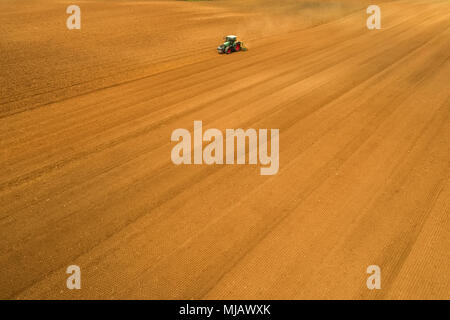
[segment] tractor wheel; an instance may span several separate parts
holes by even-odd
[[[231,46],[227,48],[226,47],[225,52],[226,54],[230,54],[232,51]]]
[[[235,47],[235,51],[238,52],[241,50],[241,44],[239,43],[237,43]]]

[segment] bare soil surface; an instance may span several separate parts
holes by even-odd
[[[0,5],[0,268],[0,298],[9,299],[316,299],[450,299],[450,1],[377,1],[382,10],[382,30],[366,29],[366,1],[275,1],[78,1],[82,14],[82,30],[66,30],[68,1],[47,0],[23,1],[3,0]],[[259,165],[174,165],[171,161],[171,132],[178,128],[193,130],[193,120],[202,120],[204,128],[280,128],[280,171],[274,176],[260,176]],[[246,52],[218,56],[216,49],[225,34],[238,34],[250,49]],[[70,264],[82,267],[82,290],[66,289],[66,269]],[[379,264],[382,271],[382,290],[366,289],[366,267]]]

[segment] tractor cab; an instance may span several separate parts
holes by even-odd
[[[231,45],[235,43],[234,42],[237,40],[237,36],[233,35],[229,35],[225,37],[225,42],[229,42]]]

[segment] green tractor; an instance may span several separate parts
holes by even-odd
[[[217,48],[219,54],[229,54],[233,52],[245,51],[248,50],[244,47],[243,42],[237,40],[237,36],[233,35],[229,35],[224,38],[225,42]]]

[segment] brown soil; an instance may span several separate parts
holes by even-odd
[[[378,1],[382,11],[382,30],[368,31],[365,25],[367,1],[286,1],[275,7],[268,1],[113,1],[78,1],[82,11],[82,30],[67,30],[65,26],[67,1],[40,0],[32,2],[5,0],[0,3],[0,168],[0,298],[85,299],[89,298],[190,299],[268,299],[339,298],[450,299],[450,86],[450,1]],[[179,127],[192,130],[193,120],[202,120],[205,128],[280,128],[280,170],[276,176],[260,176],[258,166],[175,166],[170,160],[170,133]],[[229,55],[218,55],[215,50],[223,35],[238,34],[251,50]],[[366,289],[366,267],[375,264],[382,268],[382,290]],[[67,265],[80,265],[82,273],[82,290],[66,290]]]

